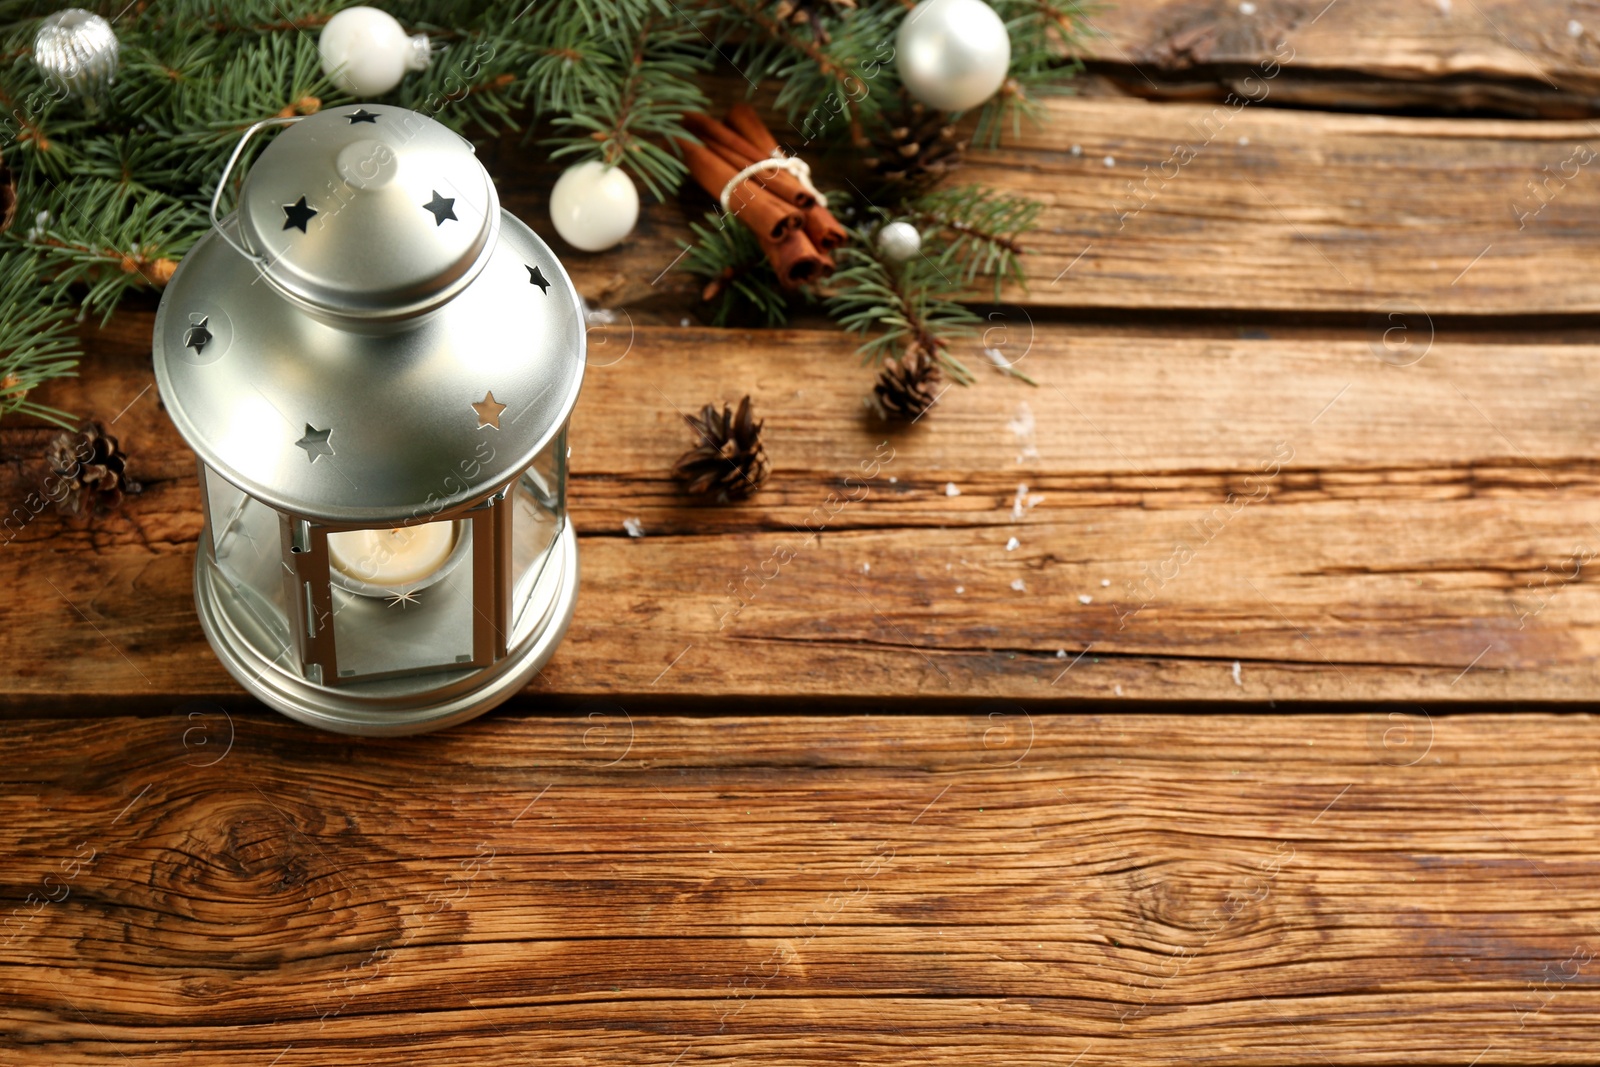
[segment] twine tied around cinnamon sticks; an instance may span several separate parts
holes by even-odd
[[[793,175],[804,191],[813,197],[817,205],[826,208],[826,197],[810,182],[810,165],[797,156],[785,156],[779,151],[771,157],[756,161],[739,172],[725,185],[718,199],[724,212],[729,211],[729,198],[732,191],[737,185],[752,176],[769,171],[783,170]]]
[[[703,142],[676,141],[692,177],[710,195],[717,198],[726,213],[738,219],[752,231],[784,287],[793,289],[820,278],[835,268],[829,252],[845,243],[849,233],[827,210],[826,199],[811,182],[808,164],[784,153],[751,106],[741,103],[730,107],[725,124],[699,112],[684,116],[684,127]]]

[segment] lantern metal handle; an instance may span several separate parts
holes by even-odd
[[[212,226],[221,237],[240,254],[260,267],[265,268],[267,259],[250,251],[223,229],[218,213],[219,202],[232,171],[249,141],[264,127],[291,125],[302,120],[305,116],[285,117],[273,117],[256,122],[245,130],[228,160],[220,177],[210,205],[209,213]]]

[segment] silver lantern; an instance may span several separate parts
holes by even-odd
[[[530,228],[501,209],[495,187],[467,141],[439,123],[407,109],[368,104],[256,124],[240,140],[212,202],[213,227],[184,258],[162,297],[152,342],[159,389],[176,427],[199,456],[205,528],[195,567],[195,597],[203,629],[224,666],[253,695],[293,718],[339,732],[376,735],[421,732],[475,717],[518,691],[548,658],[570,622],[577,586],[576,546],[565,512],[566,430],[584,370],[585,334],[580,300],[560,262]],[[216,207],[245,146],[264,127],[287,124],[248,169],[236,212],[219,220]]]

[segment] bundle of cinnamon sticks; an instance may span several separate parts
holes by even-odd
[[[734,186],[728,196],[728,211],[751,229],[785,288],[795,288],[818,279],[834,269],[834,262],[828,254],[848,239],[847,231],[794,175],[785,170],[771,169],[749,175]],[[683,126],[703,143],[676,141],[693,179],[715,199],[739,173],[760,160],[782,157],[778,144],[752,107],[742,103],[732,106],[724,123],[700,112],[684,116]]]

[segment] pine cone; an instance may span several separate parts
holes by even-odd
[[[933,184],[961,165],[968,142],[959,137],[956,125],[948,123],[944,113],[929,110],[919,103],[912,103],[885,117],[885,126],[872,135],[866,163],[874,175],[890,185],[908,188],[915,188]]]
[[[726,404],[719,413],[714,404],[705,405],[699,417],[684,415],[685,420],[699,437],[699,443],[676,460],[674,471],[688,493],[715,497],[720,502],[745,499],[762,486],[767,479],[769,467],[761,440],[762,423],[753,421],[750,396],[741,400],[736,416]]]
[[[77,517],[115,510],[122,502],[125,495],[139,492],[141,487],[126,476],[127,456],[121,449],[116,438],[108,435],[100,424],[90,421],[83,424],[78,432],[65,431],[54,436],[47,446],[46,454],[53,476],[45,480],[44,495],[55,502],[61,514]]]
[[[874,398],[878,411],[884,418],[913,421],[925,413],[935,402],[940,394],[943,375],[937,360],[920,344],[911,341],[902,356],[886,358],[874,389]]]

